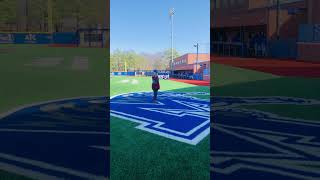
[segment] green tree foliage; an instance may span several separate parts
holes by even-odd
[[[148,60],[144,57],[141,55],[140,55],[133,51],[126,51],[116,50],[111,54],[110,61],[110,70],[111,72],[118,71],[125,71],[125,68],[130,71],[131,70],[144,70],[148,68]],[[125,66],[126,63],[126,68]]]
[[[42,32],[47,31],[47,0],[32,0],[28,1],[27,23],[27,31],[40,31]]]
[[[127,66],[127,70],[151,70],[155,69],[160,70],[165,70],[170,67],[169,66],[169,62],[171,61],[171,49],[167,50],[164,51],[160,53],[150,54],[145,55],[139,54],[133,51],[122,51],[118,49],[114,51],[111,55],[110,60],[110,68],[111,72],[118,71],[125,71],[125,63]],[[174,58],[178,57],[179,53],[175,50],[174,51]]]
[[[161,55],[162,53],[161,58],[157,59],[159,60],[154,61],[154,65],[153,65],[155,69],[160,69],[162,70],[170,68],[171,57],[172,55],[171,49],[167,49],[165,50],[161,53]],[[177,58],[178,56],[179,58],[179,54],[177,50],[175,49],[173,49],[173,59]]]
[[[0,0],[0,26],[4,26],[2,25],[10,23],[14,23],[16,22],[17,12],[17,1],[15,0]]]
[[[18,25],[22,19],[26,16],[26,29],[22,29],[22,31],[48,31],[48,8],[52,9],[53,15],[52,20],[55,31],[64,31],[64,27],[68,26],[72,26],[73,30],[80,28],[96,28],[100,25],[106,24],[107,20],[107,1],[101,0],[51,0],[53,6],[48,7],[48,0],[0,0],[0,28],[10,23]],[[65,31],[70,31],[69,29]]]
[[[69,1],[61,0],[53,0],[53,20],[56,31],[61,31],[62,29],[63,23],[66,18],[70,19],[74,19],[76,23],[75,22],[76,26],[75,29],[77,29],[81,27],[84,28],[96,28],[100,24],[104,24],[106,20],[106,15],[107,17],[106,10],[107,6],[106,1],[98,0],[67,0]]]

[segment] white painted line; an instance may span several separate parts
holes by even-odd
[[[134,122],[136,122],[140,124],[135,128],[145,131],[161,136],[178,141],[193,145],[195,145],[197,144],[208,135],[210,134],[210,127],[209,127],[201,133],[197,135],[194,139],[190,140],[172,135],[162,132],[147,128],[144,128],[147,126],[151,124],[151,123],[139,120],[112,113],[111,112],[111,116],[120,118],[121,119],[128,120]],[[204,124],[208,124],[210,122],[208,121],[207,121],[202,124],[198,126],[186,133],[183,133],[165,128],[159,127],[164,124],[162,123],[164,122],[160,122],[152,120],[146,119],[149,120],[150,122],[154,122],[158,123],[154,126],[152,127],[156,127],[163,130],[185,136],[191,135],[189,134],[197,129],[201,128]]]
[[[89,146],[89,147],[97,149],[101,149],[106,151],[110,150],[110,147],[102,146]]]

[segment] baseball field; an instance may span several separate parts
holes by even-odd
[[[0,45],[0,136],[2,144],[0,150],[0,177],[4,179],[38,179],[57,177],[103,179],[108,174],[107,163],[107,148],[109,132],[104,103],[109,89],[107,85],[110,79],[111,112],[110,131],[111,156],[110,161],[112,179],[196,179],[245,177],[249,175],[261,175],[260,179],[282,178],[291,179],[315,179],[320,177],[319,137],[320,79],[317,75],[318,64],[286,62],[281,64],[262,61],[236,63],[217,61],[211,67],[213,72],[211,88],[162,79],[158,105],[151,102],[152,98],[150,77],[108,77],[107,68],[107,55],[105,49],[83,48],[49,48],[41,46],[24,46]],[[209,93],[211,89],[212,105],[211,134],[207,130]]]
[[[99,48],[50,48],[38,45],[0,45],[0,137],[1,141],[0,156],[0,179],[19,179],[30,178],[34,179],[75,178],[103,178],[108,174],[106,161],[108,160],[107,147],[109,131],[106,120],[107,112],[105,107],[101,110],[101,103],[92,103],[94,98],[103,98],[105,103],[106,96],[109,94],[107,72],[108,50]],[[93,108],[97,109],[94,114],[90,114]],[[93,99],[85,99],[91,97]]]
[[[108,53],[105,49],[97,48],[49,48],[44,46],[34,45],[0,45],[0,51],[1,95],[0,112],[5,112],[15,107],[32,103],[57,99],[67,98],[80,96],[107,95],[107,79],[105,75],[107,72],[107,61]]]
[[[249,174],[254,175],[261,174],[267,178],[285,178],[289,179],[318,177],[319,158],[316,153],[319,149],[318,138],[320,98],[319,78],[315,77],[315,67],[307,63],[297,67],[295,62],[286,62],[270,69],[270,62],[253,61],[249,67],[239,67],[239,65],[224,63],[220,61],[213,64],[213,83],[211,87],[212,105],[211,134],[211,178],[228,178],[245,177]],[[160,179],[164,177],[168,179],[204,179],[208,175],[207,166],[208,161],[206,156],[209,138],[205,138],[200,144],[192,145],[183,143],[142,131],[139,127],[139,123],[127,121],[121,118],[111,117],[111,178],[155,179]],[[136,77],[111,77],[111,96],[126,93],[151,91],[149,79]],[[207,92],[209,88],[177,82],[164,80],[161,83],[162,91],[185,92]],[[129,100],[129,96],[125,96],[124,101]],[[307,69],[312,67],[313,74]],[[176,126],[183,126],[182,122]],[[148,94],[151,100],[152,94]]]
[[[195,145],[189,144],[180,140],[151,132],[146,129],[137,128],[142,122],[133,121],[120,117],[111,115],[110,128],[111,136],[111,159],[110,163],[111,169],[111,179],[209,179],[209,136],[208,134]],[[195,127],[196,123],[192,125],[188,116],[178,119],[173,115],[164,114],[158,111],[154,111],[149,116],[145,110],[141,112],[137,111],[130,112],[129,108],[142,107],[150,107],[145,103],[150,103],[151,107],[157,106],[151,103],[152,99],[151,88],[151,77],[111,77],[111,96],[116,97],[120,94],[131,93],[132,97],[126,96],[124,100],[126,104],[134,101],[134,103],[127,105],[128,109],[123,106],[119,109],[113,104],[122,99],[111,98],[111,111],[116,110],[142,117],[164,122],[171,129],[179,129],[176,127],[182,127],[188,124]],[[205,86],[199,86],[167,80],[160,80],[161,88],[158,100],[162,103],[162,111],[179,108],[173,102],[166,99],[167,98],[179,100],[183,98],[179,96],[175,96],[175,93],[190,93],[190,96],[206,100],[205,104],[209,105],[209,87]],[[179,121],[174,124],[163,120],[169,117],[171,121]],[[209,111],[206,111],[207,115],[209,115]],[[178,114],[180,112],[174,111]],[[183,110],[188,111],[188,109]]]

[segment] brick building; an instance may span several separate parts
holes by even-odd
[[[302,50],[300,39],[305,36],[302,25],[311,25],[312,27],[320,22],[320,15],[318,9],[320,9],[320,2],[317,0],[280,0],[279,7],[276,0],[214,0],[211,7],[211,50],[213,54],[236,56],[269,56],[283,58],[297,58],[299,59],[305,57],[299,52]],[[317,48],[320,46],[315,43],[313,38],[311,45],[309,41],[307,46]]]
[[[193,77],[191,78],[198,79],[208,81],[210,81],[210,55],[208,54],[201,54],[203,53],[198,54],[198,58],[197,59],[197,54],[193,53],[189,53],[184,55],[183,55],[174,59],[172,64],[173,70],[173,76],[179,78],[185,78],[187,79]]]

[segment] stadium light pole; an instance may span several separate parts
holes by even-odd
[[[173,25],[174,21],[173,21],[174,19],[173,18],[175,13],[174,8],[171,8],[169,13],[171,21],[171,58],[170,65],[171,73],[174,73],[172,72],[173,70]]]
[[[199,48],[199,43],[198,43],[195,45],[193,46],[197,48],[197,52],[196,63],[196,72],[197,74],[198,62],[199,57],[198,59],[199,50],[198,52]]]

